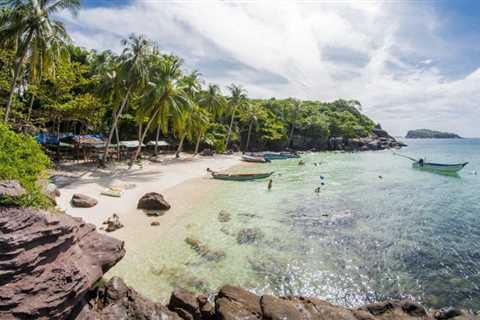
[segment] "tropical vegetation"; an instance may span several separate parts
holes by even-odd
[[[123,52],[89,50],[75,46],[69,38],[64,26],[51,15],[60,10],[78,10],[80,0],[6,0],[0,12],[0,110],[3,121],[11,125],[14,130],[33,133],[39,130],[47,130],[51,132],[98,133],[105,135],[107,147],[121,140],[157,141],[164,138],[177,145],[176,155],[187,149],[196,153],[207,147],[222,152],[229,150],[253,151],[262,149],[307,148],[327,149],[329,138],[340,136],[350,138],[368,136],[376,124],[362,113],[360,103],[351,99],[327,102],[293,99],[249,99],[247,88],[237,84],[228,85],[223,92],[219,85],[205,82],[197,71],[187,70],[181,58],[161,51],[160,47],[142,35],[132,35],[122,41]],[[105,147],[105,160],[109,156]],[[140,147],[135,157],[141,153]]]

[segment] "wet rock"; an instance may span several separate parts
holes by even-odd
[[[434,312],[434,318],[439,320],[450,319],[454,318],[457,319],[456,317],[464,316],[465,315],[463,311],[459,309],[453,308],[444,308],[446,309],[441,309]],[[467,319],[469,318],[465,318],[463,319]]]
[[[228,212],[224,210],[221,210],[218,215],[218,220],[223,223],[231,220],[231,214]]]
[[[153,226],[159,226],[160,224],[160,222],[158,221],[152,221],[150,225]]]
[[[164,198],[161,194],[153,192],[150,192],[141,197],[139,201],[138,202],[137,207],[138,209],[149,210],[168,210],[172,207],[170,205]]]
[[[125,284],[121,278],[113,277],[99,292],[99,297],[94,305],[102,306],[95,313],[95,319],[104,320],[129,319],[150,319],[173,320],[182,320],[179,316],[161,304],[153,302],[143,297],[136,291]]]
[[[119,261],[125,254],[123,242],[96,232],[93,225],[87,224],[80,219],[58,214],[54,215],[42,211],[31,209],[9,208],[0,208],[0,319],[64,319],[73,310],[76,305],[81,304],[88,290],[101,278],[103,274]]]
[[[83,208],[87,208],[94,207],[98,202],[97,200],[91,197],[81,194],[74,194],[71,199],[71,203],[73,207]]]
[[[0,183],[0,198],[5,197],[19,197],[25,195],[26,193],[25,189],[21,186],[19,182],[15,180],[1,180]]]
[[[260,304],[260,298],[256,295],[242,288],[230,285],[222,287],[215,299],[215,309],[218,319],[225,320],[232,320],[237,319],[252,320],[261,319],[262,312]]]
[[[240,244],[250,244],[255,242],[264,237],[264,235],[262,231],[258,228],[247,228],[240,230],[238,234],[237,235],[237,242]]]
[[[105,221],[102,223],[106,225],[106,226],[104,230],[107,232],[112,232],[118,229],[123,228],[124,225],[120,222],[119,217],[118,215],[114,213],[114,214]]]
[[[226,255],[224,251],[220,250],[212,250],[205,244],[200,241],[200,240],[189,237],[188,236],[185,240],[186,243],[190,245],[191,248],[199,254],[199,255],[207,260],[212,261],[217,261],[217,262],[225,258]]]
[[[283,319],[302,319],[303,317],[302,313],[296,308],[295,304],[290,301],[281,299],[268,295],[262,296],[260,301],[264,319],[280,320]]]
[[[176,288],[172,294],[169,301],[168,308],[173,311],[180,315],[183,319],[190,320],[201,320],[202,318],[199,301],[197,299],[194,294],[186,290],[180,288]]]

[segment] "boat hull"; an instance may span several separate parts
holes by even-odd
[[[430,163],[426,162],[422,164],[417,161],[412,164],[413,167],[417,169],[423,170],[440,172],[447,173],[455,173],[463,169],[468,163],[454,164],[444,164]]]
[[[259,154],[259,156],[261,156],[265,158],[267,160],[282,160],[294,158],[300,158],[300,156],[292,153],[281,152],[279,153],[267,153]]]
[[[221,180],[236,181],[245,181],[262,179],[270,177],[273,173],[274,172],[268,172],[270,173],[249,174],[230,174],[212,173],[212,177],[215,179]]]
[[[264,163],[268,162],[270,161],[264,158],[265,157],[257,156],[253,156],[243,155],[242,158],[242,160],[247,162]]]

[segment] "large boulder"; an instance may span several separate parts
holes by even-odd
[[[210,320],[214,318],[214,309],[212,305],[208,300],[208,296],[201,295],[197,297],[192,293],[184,289],[176,288],[170,297],[170,301],[168,307],[171,310],[177,313],[182,319],[189,320]]]
[[[91,197],[81,194],[74,194],[72,197],[71,201],[71,205],[74,207],[83,208],[87,208],[94,207],[98,202],[97,200]]]
[[[15,180],[1,180],[0,183],[0,198],[5,197],[19,197],[25,195],[26,193],[25,189],[21,186],[19,182]]]
[[[138,202],[137,207],[138,209],[149,210],[159,210],[161,211],[168,210],[172,207],[170,205],[164,198],[161,194],[153,192],[150,192],[141,197],[139,201]]]
[[[125,255],[123,242],[96,232],[94,226],[67,215],[51,214],[34,209],[0,208],[0,319],[65,319],[75,306],[81,303],[89,289],[114,265]]]
[[[101,307],[96,310],[91,310],[89,314],[92,314],[94,319],[100,320],[137,319],[182,320],[179,316],[161,304],[153,302],[145,298],[136,291],[125,284],[121,278],[113,277],[98,291],[95,305]]]

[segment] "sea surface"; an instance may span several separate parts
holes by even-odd
[[[238,284],[261,293],[316,296],[341,305],[354,306],[387,298],[410,298],[432,307],[455,306],[480,310],[480,139],[457,140],[404,140],[409,146],[397,152],[416,158],[423,157],[428,161],[450,163],[469,162],[468,166],[456,176],[448,176],[412,169],[410,160],[395,155],[390,151],[345,153],[327,152],[302,154],[305,165],[298,165],[299,159],[274,161],[270,164],[260,164],[247,168],[251,172],[274,171],[272,189],[267,191],[267,180],[247,182],[213,181],[204,200],[196,204],[187,219],[169,230],[168,240],[151,241],[143,250],[148,253],[148,260],[140,254],[132,256],[112,272],[126,278],[127,282],[152,299],[166,301],[173,286],[182,286],[197,292],[213,292],[226,283]],[[251,243],[238,243],[238,233],[245,228],[253,228],[258,237]],[[188,237],[199,243],[205,257],[184,241]],[[221,252],[226,255],[216,260],[209,256]],[[219,214],[222,210],[224,219],[220,222]]]

